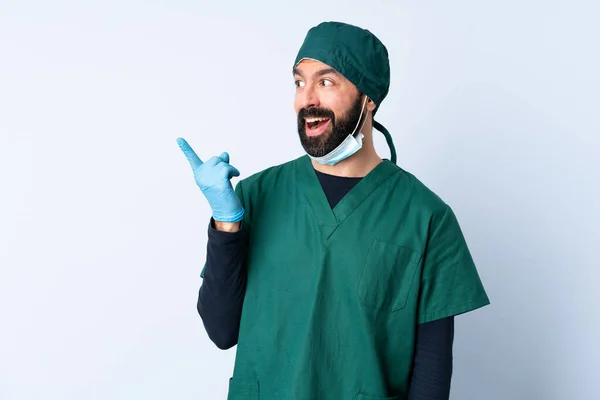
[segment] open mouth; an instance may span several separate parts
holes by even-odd
[[[314,117],[310,118],[306,118],[305,121],[306,127],[306,131],[307,135],[312,136],[319,135],[325,130],[329,123],[331,119],[324,117]]]

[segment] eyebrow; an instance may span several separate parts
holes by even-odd
[[[319,77],[330,74],[336,75],[340,75],[339,74],[334,68],[328,67],[329,68],[324,68],[315,72],[312,77],[314,78]],[[294,68],[293,70],[293,74],[302,77],[304,77],[300,70],[298,68]]]

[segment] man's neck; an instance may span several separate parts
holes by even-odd
[[[331,175],[347,177],[364,177],[378,165],[382,160],[375,151],[372,145],[373,144],[365,143],[365,146],[353,155],[346,159],[341,161],[333,166],[321,164],[313,160],[311,161],[314,168],[320,172]]]

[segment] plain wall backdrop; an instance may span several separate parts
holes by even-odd
[[[346,21],[372,30],[389,49],[392,72],[391,89],[377,116],[396,140],[398,164],[415,175],[454,207],[491,300],[490,306],[457,319],[452,400],[596,400],[600,398],[600,295],[597,253],[600,248],[600,94],[599,4],[592,1],[301,1],[158,1],[50,2],[1,0],[0,5],[0,400],[224,399],[236,350],[220,351],[209,341],[195,308],[211,210],[194,181],[189,165],[175,142],[184,136],[203,159],[227,151],[243,177],[302,155],[293,107],[292,62],[308,29],[324,20]],[[383,135],[375,131],[376,147],[382,157],[390,157]]]

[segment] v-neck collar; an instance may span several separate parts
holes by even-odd
[[[385,159],[381,162],[355,185],[338,203],[333,209],[330,206],[319,180],[315,170],[308,155],[304,155],[299,160],[297,172],[301,195],[305,197],[314,212],[318,222],[322,227],[325,238],[328,239],[335,231],[366,198],[393,174],[400,171],[398,166]]]

